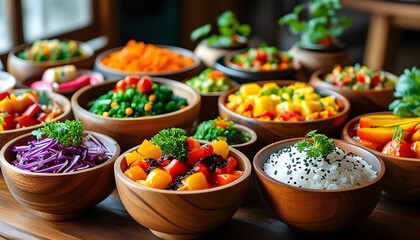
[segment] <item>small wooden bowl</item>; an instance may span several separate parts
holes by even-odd
[[[87,108],[88,103],[96,99],[114,88],[115,82],[110,81],[91,86],[87,86],[77,91],[71,98],[71,105],[75,118],[80,119],[87,130],[91,130],[105,134],[116,140],[124,151],[138,144],[145,139],[149,139],[161,130],[167,128],[176,127],[185,128],[191,126],[196,119],[199,113],[201,102],[200,94],[190,87],[183,83],[168,79],[153,77],[152,81],[172,89],[174,94],[186,98],[189,106],[174,112],[153,116],[147,116],[135,118],[119,118],[105,117],[89,112]]]
[[[375,150],[368,149],[384,161],[386,167],[384,191],[384,195],[389,198],[397,201],[408,202],[416,202],[420,201],[420,160],[414,158],[396,157],[385,154]],[[366,114],[353,118],[344,125],[342,132],[342,138],[351,143],[361,146],[361,144],[353,138],[357,133],[358,124],[361,117],[375,114],[388,114],[392,115],[392,112],[377,112],[375,113]]]
[[[32,44],[23,44],[15,47],[9,52],[7,62],[7,68],[8,72],[15,76],[18,82],[18,85],[23,86],[23,82],[27,79],[37,76],[41,75],[45,70],[49,68],[71,64],[76,66],[78,68],[85,68],[89,69],[92,68],[93,62],[94,49],[87,43],[76,41],[82,50],[86,54],[82,57],[77,57],[69,60],[47,61],[40,62],[34,61],[25,60],[18,57],[17,54],[25,49],[30,48]],[[70,41],[68,40],[59,40],[62,41]]]
[[[34,140],[35,136],[30,133],[25,134],[12,140],[3,147],[0,152],[0,162],[3,176],[9,190],[17,201],[29,208],[36,211],[43,217],[49,220],[58,221],[67,221],[76,219],[81,217],[88,213],[91,208],[106,198],[115,189],[115,185],[113,171],[113,165],[120,152],[120,147],[114,140],[107,136],[94,132],[86,131],[93,135],[113,153],[113,157],[101,164],[95,167],[69,173],[36,173],[22,170],[10,164],[15,158],[16,154],[12,150],[13,146],[20,145],[26,145],[28,141]]]
[[[139,146],[136,146],[121,155],[116,161],[114,167],[116,184],[119,196],[126,210],[135,221],[147,228],[156,236],[163,239],[196,239],[202,237],[207,234],[212,230],[227,222],[235,213],[239,208],[247,193],[250,182],[252,166],[249,159],[236,149],[230,148],[229,156],[234,157],[238,162],[238,169],[243,171],[243,175],[235,181],[223,186],[203,190],[185,191],[163,190],[148,187],[138,184],[125,176],[123,172],[127,167],[126,161],[124,155],[134,150]]]
[[[359,155],[377,171],[377,177],[373,180],[363,185],[350,188],[334,190],[324,190],[301,188],[283,183],[269,176],[264,172],[263,167],[264,163],[268,160],[270,155],[279,151],[279,150],[294,144],[303,138],[294,138],[277,142],[269,145],[260,150],[255,156],[253,160],[254,172],[258,183],[259,194],[267,208],[280,220],[293,229],[306,234],[317,234],[341,230],[351,228],[366,219],[374,209],[380,198],[383,185],[383,180],[385,169],[384,163],[372,153],[365,149],[341,140],[334,140],[337,146],[347,151]]]
[[[155,45],[186,57],[190,58],[194,60],[194,64],[184,68],[174,71],[164,71],[155,73],[147,72],[131,72],[112,69],[106,66],[102,63],[102,59],[111,54],[117,51],[120,51],[124,47],[120,47],[108,50],[101,53],[97,56],[94,62],[94,70],[100,72],[104,75],[106,79],[121,79],[128,75],[144,76],[145,75],[154,77],[158,77],[172,79],[180,81],[191,77],[196,75],[200,72],[202,67],[200,58],[195,55],[189,50],[182,48],[173,46],[163,45]]]
[[[58,93],[50,92],[49,91],[48,96],[55,101],[60,105],[63,111],[60,115],[53,119],[53,121],[64,121],[64,120],[73,118],[73,114],[72,114],[70,101],[64,96]],[[4,146],[7,142],[13,139],[26,133],[29,133],[38,128],[42,126],[45,123],[40,123],[42,124],[39,124],[28,127],[16,129],[1,131],[0,132],[0,146]],[[15,89],[11,91],[17,93],[21,92],[28,91],[28,89]]]
[[[310,79],[309,84],[316,87],[321,88],[330,89],[337,92],[341,94],[349,99],[351,105],[351,109],[350,116],[353,117],[363,114],[372,112],[383,111],[387,111],[389,104],[396,98],[393,96],[394,88],[389,88],[381,90],[368,90],[354,91],[350,89],[345,88],[341,88],[332,84],[328,83],[323,80],[323,76],[328,73],[332,71],[332,68],[324,68],[313,73]],[[398,80],[398,77],[390,73],[386,72],[385,74],[386,78]]]
[[[208,67],[214,68],[216,60],[221,57],[224,56],[230,52],[245,48],[249,45],[248,44],[245,40],[243,43],[237,43],[236,45],[229,47],[224,47],[210,46],[206,43],[206,39],[204,39],[198,44],[194,50],[194,54],[200,58],[207,68]]]
[[[244,116],[234,112],[226,107],[227,99],[229,95],[234,93],[239,90],[239,86],[230,90],[221,95],[218,102],[220,116],[234,122],[248,127],[254,130],[258,136],[258,145],[262,147],[268,144],[281,140],[294,137],[303,137],[310,131],[316,129],[318,133],[322,133],[331,136],[336,135],[344,124],[350,112],[350,104],[347,98],[346,98],[340,94],[328,89],[316,88],[314,90],[322,96],[327,96],[331,95],[336,97],[338,101],[342,101],[344,108],[341,112],[334,116],[326,119],[293,122],[281,121],[264,121],[249,117]],[[261,81],[255,82],[262,86],[264,83],[273,82],[280,86],[285,86],[294,84],[297,81],[278,80],[276,81]]]

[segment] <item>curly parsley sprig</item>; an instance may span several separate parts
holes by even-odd
[[[169,129],[164,129],[160,131],[156,135],[151,138],[151,142],[159,147],[163,153],[172,155],[175,158],[184,162],[187,158],[188,150],[187,135],[185,130],[178,128],[171,128]]]
[[[65,146],[69,146],[73,145],[74,146],[79,145],[82,141],[83,134],[84,128],[82,122],[77,119],[75,120],[67,120],[64,122],[47,122],[43,127],[36,130],[32,131],[32,133],[37,139],[41,139],[44,134],[48,137],[56,140]]]
[[[331,153],[335,149],[335,145],[333,140],[330,139],[326,136],[322,134],[318,134],[317,135],[316,130],[313,130],[306,134],[306,136],[311,138],[312,140],[313,141],[303,140],[299,141],[296,145],[298,151],[301,152],[306,151],[308,157],[311,158],[323,157]]]

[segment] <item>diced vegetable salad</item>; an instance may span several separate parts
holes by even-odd
[[[72,59],[72,58],[84,56],[86,54],[82,50],[77,42],[73,40],[68,41],[61,41],[57,39],[50,40],[38,40],[33,43],[30,48],[26,49],[22,51],[17,54],[18,57],[26,60],[37,61],[39,62],[53,60],[53,61],[64,60]]]
[[[115,86],[114,89],[96,99],[88,105],[90,112],[101,115],[105,117],[124,118],[132,117],[151,116],[173,112],[186,107],[188,104],[186,99],[182,97],[174,95],[172,90],[165,86],[153,82],[149,76],[144,76],[140,78],[136,76],[128,76],[123,79],[118,81]]]
[[[14,91],[16,92],[5,92],[0,94],[0,131],[16,129],[32,126],[43,122],[47,122],[52,120],[63,112],[62,107],[52,99],[49,98],[48,94],[44,91],[25,91],[20,92]]]
[[[297,83],[287,86],[280,87],[276,83],[272,82],[261,86],[256,83],[243,84],[236,93],[230,94],[227,99],[226,106],[229,109],[244,116],[254,118],[261,120],[274,121],[298,121],[322,119],[328,118],[337,115],[344,107],[341,101],[338,101],[333,95],[323,97],[316,93],[314,88],[304,83]]]
[[[214,92],[222,92],[227,90],[231,88],[232,86],[232,81],[227,75],[222,72],[209,68],[207,68],[198,75],[186,81],[185,83],[195,89],[199,92],[203,93]]]
[[[291,68],[293,59],[291,54],[284,52],[279,51],[276,47],[272,46],[262,46],[257,48],[251,48],[245,52],[236,54],[233,58],[232,62],[242,68],[249,71],[264,71],[283,70]]]
[[[38,129],[32,132],[38,139],[29,141],[26,145],[13,146],[13,151],[16,152],[16,159],[11,161],[11,164],[23,170],[32,172],[43,173],[62,173],[73,172],[97,166],[111,158],[113,154],[91,134],[83,133],[84,129],[82,123],[78,120],[67,120],[64,122],[52,122],[48,123],[42,128]]]
[[[210,188],[227,184],[239,178],[244,173],[237,168],[238,161],[232,157],[228,156],[229,150],[229,146],[225,141],[221,140],[200,146],[199,141],[187,136],[184,130],[176,128],[162,130],[149,140],[145,140],[135,151],[125,154],[125,160],[127,164],[127,169],[123,169],[124,174],[129,178],[139,184],[149,187],[163,189],[183,191],[184,190],[197,190]]]
[[[395,79],[391,79],[387,77],[385,72],[381,71],[374,70],[367,67],[359,64],[355,64],[354,66],[344,66],[336,65],[331,72],[323,76],[324,81],[340,87],[348,88],[356,91],[361,90],[380,90],[388,88],[394,88],[396,84]]]
[[[201,140],[212,141],[221,140],[225,141],[230,145],[237,144],[241,144],[250,141],[250,136],[238,129],[235,125],[233,121],[227,121],[226,119],[222,119],[219,117],[215,119],[209,120],[203,122],[198,125],[197,130],[193,136],[196,139]]]

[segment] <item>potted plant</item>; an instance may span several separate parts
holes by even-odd
[[[205,36],[196,47],[194,52],[204,63],[208,67],[213,67],[216,60],[220,57],[231,51],[240,49],[248,46],[248,38],[251,32],[251,27],[247,24],[241,24],[238,20],[233,12],[228,10],[222,13],[217,19],[217,24],[218,34],[214,33],[210,35],[212,27],[211,23],[208,23],[197,28],[192,31],[190,37],[192,41],[194,41]]]
[[[346,65],[350,65],[350,57],[348,52],[338,40],[337,38],[344,32],[345,28],[351,25],[351,19],[345,16],[337,16],[337,11],[343,8],[339,0],[311,0],[305,3],[297,5],[292,12],[285,15],[278,20],[279,25],[288,25],[290,31],[294,34],[300,35],[300,41],[295,44],[290,51],[294,54],[294,57],[308,74],[312,74],[316,70],[323,68],[331,67],[336,64]]]

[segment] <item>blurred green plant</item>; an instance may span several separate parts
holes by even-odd
[[[295,6],[293,12],[286,14],[278,20],[279,26],[288,25],[289,29],[293,34],[300,35],[301,44],[304,46],[319,45],[326,47],[330,47],[336,45],[336,38],[341,35],[348,26],[352,23],[351,19],[345,16],[337,16],[337,10],[341,10],[342,6],[339,0],[310,0],[308,2]]]
[[[213,46],[219,46],[226,47],[234,45],[235,43],[242,42],[248,38],[251,33],[251,29],[250,25],[246,24],[240,24],[234,13],[231,11],[224,11],[217,19],[217,25],[219,34],[213,34],[205,39],[208,45]],[[207,37],[210,33],[212,26],[210,23],[204,25],[197,28],[191,32],[190,39],[194,41],[202,37]]]

